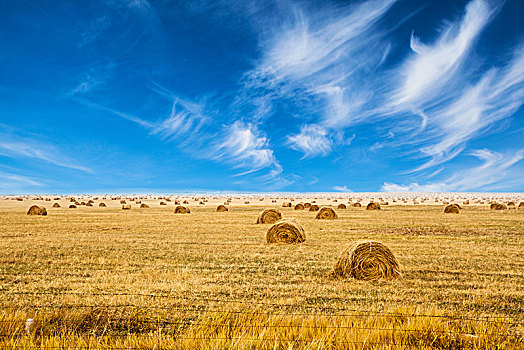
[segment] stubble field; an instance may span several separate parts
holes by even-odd
[[[188,349],[241,349],[430,348],[522,348],[524,315],[524,209],[493,211],[487,204],[465,205],[459,214],[443,214],[444,204],[388,205],[377,211],[360,208],[336,209],[337,204],[349,201],[320,199],[317,204],[332,206],[340,217],[336,220],[315,220],[315,212],[281,207],[282,202],[233,200],[227,212],[215,212],[223,197],[202,204],[190,199],[191,214],[173,214],[174,205],[160,206],[157,199],[142,200],[151,207],[143,210],[134,201],[131,210],[122,210],[118,201],[104,200],[108,208],[91,207],[67,208],[69,201],[65,199],[51,202],[0,200],[0,347],[16,349],[31,348]],[[391,249],[400,264],[403,277],[393,280],[363,281],[335,278],[330,275],[339,256],[351,243],[362,240],[380,241]],[[262,209],[272,207],[280,210],[284,218],[294,218],[305,228],[306,240],[303,244],[266,244],[265,234],[271,225],[255,223]],[[47,206],[48,216],[27,216],[27,209],[34,203]],[[56,201],[62,208],[50,208]],[[295,198],[294,203],[310,200]]]

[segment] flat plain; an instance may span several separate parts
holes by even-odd
[[[62,348],[153,349],[188,348],[241,349],[431,348],[522,348],[524,337],[524,208],[491,211],[488,202],[463,205],[459,214],[444,214],[443,199],[416,204],[390,201],[379,210],[351,207],[349,197],[293,197],[293,204],[310,202],[335,208],[338,220],[316,220],[314,212],[281,207],[285,198],[267,196],[262,201],[255,197],[232,198],[228,212],[216,212],[216,207],[226,199],[221,196],[207,196],[208,201],[178,195],[177,200],[188,200],[191,214],[173,214],[175,196],[165,206],[158,205],[162,199],[149,197],[138,200],[151,206],[143,209],[133,200],[131,210],[122,210],[120,200],[96,199],[93,207],[68,208],[70,201],[64,197],[49,201],[26,198],[22,201],[6,198],[0,200],[0,344],[2,348]],[[392,250],[400,265],[402,277],[394,280],[362,281],[332,277],[331,273],[338,258],[351,243],[363,240],[380,241]],[[277,208],[286,219],[296,219],[306,231],[306,241],[301,244],[267,244],[265,236],[270,224],[256,224],[257,217],[264,208]],[[29,216],[25,213],[32,204],[46,206],[48,216]],[[348,209],[336,209],[341,202],[348,205]],[[107,208],[97,207],[100,202],[107,203]],[[56,201],[62,208],[51,208]]]

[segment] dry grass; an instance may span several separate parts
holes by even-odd
[[[315,212],[281,208],[284,217],[298,219],[307,232],[307,241],[299,245],[271,245],[264,242],[268,226],[255,224],[257,216],[268,203],[249,206],[234,205],[233,212],[215,213],[216,205],[191,207],[191,215],[173,215],[173,205],[159,207],[158,201],[151,201],[149,210],[121,211],[119,201],[109,201],[108,208],[84,207],[69,211],[66,200],[60,201],[62,208],[50,209],[46,217],[25,215],[31,201],[0,201],[0,322],[1,348],[15,348],[91,346],[95,348],[198,349],[234,349],[435,348],[518,348],[523,341],[524,293],[524,210],[490,211],[488,204],[477,208],[473,203],[462,210],[460,215],[444,215],[442,206],[388,206],[379,213],[352,207],[338,213],[339,220],[315,220]],[[390,247],[402,268],[402,279],[368,282],[351,279],[340,280],[328,276],[345,246],[358,240],[378,240]],[[453,315],[463,317],[496,316],[501,319],[478,321],[420,315]],[[29,316],[36,321],[29,337],[24,333],[25,321]],[[385,311],[402,314],[398,317],[373,313]]]

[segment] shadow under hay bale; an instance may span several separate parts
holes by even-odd
[[[266,235],[266,239],[267,243],[284,243],[288,244],[301,243],[306,240],[305,232],[298,222],[291,220],[280,220],[273,225],[269,228]]]
[[[331,220],[338,219],[338,215],[336,213],[332,208],[326,207],[322,207],[317,214],[315,218],[318,219],[327,220]]]
[[[189,214],[190,212],[189,208],[188,208],[184,206],[176,206],[174,210],[174,213],[177,214]]]
[[[33,205],[33,206],[30,207],[27,213],[27,215],[38,215],[45,216],[47,215],[47,211],[45,207]]]
[[[55,208],[60,208],[61,207],[59,203],[54,203],[52,207]]]
[[[394,255],[388,247],[381,243],[376,241],[362,241],[354,244],[344,251],[334,267],[333,275],[337,277],[348,278],[354,278],[360,280],[375,280],[383,278],[387,279],[400,277],[400,267]]]
[[[295,205],[294,209],[297,210],[304,210],[305,208],[303,204],[299,203]]]
[[[370,202],[366,207],[366,210],[380,210],[381,208],[379,203],[374,202]]]
[[[317,205],[315,203],[313,206],[312,204],[309,208],[309,211],[317,211],[321,208]]]
[[[456,204],[451,204],[447,206],[446,206],[444,210],[444,213],[450,213],[459,214],[460,210],[460,206]]]
[[[347,209],[347,206],[344,204],[342,203],[338,205],[337,208],[338,209]]]
[[[278,210],[274,209],[266,209],[258,216],[256,224],[271,224],[276,222],[282,219],[282,215]]]
[[[224,205],[218,205],[216,211],[219,212],[227,212],[228,210],[228,208]]]

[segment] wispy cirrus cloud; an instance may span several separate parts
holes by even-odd
[[[267,138],[261,134],[259,130],[252,124],[237,121],[225,128],[223,136],[220,140],[214,147],[213,158],[217,160],[224,160],[233,163],[235,167],[245,169],[240,175],[254,172],[266,168],[272,168],[271,175],[275,176],[281,173],[282,169],[276,158]]]
[[[308,157],[321,155],[325,155],[331,152],[333,143],[329,137],[327,131],[323,128],[321,126],[312,124],[313,125],[303,125],[300,129],[300,133],[295,135],[287,136],[287,142],[291,148],[303,152],[304,157]]]
[[[385,191],[401,192],[406,191],[429,192],[471,191],[486,188],[491,185],[496,184],[508,179],[512,174],[508,173],[512,167],[524,159],[524,148],[510,154],[504,154],[485,149],[472,152],[471,155],[482,161],[481,165],[455,172],[449,179],[442,181],[425,183],[427,184],[411,183],[406,185],[390,183],[385,183],[380,190]],[[521,185],[524,185],[524,181],[521,180]]]
[[[61,151],[56,146],[43,142],[27,138],[16,137],[15,138],[4,135],[5,141],[0,141],[0,156],[3,156],[13,158],[29,158],[38,160],[62,167],[77,170],[88,173],[93,172],[90,168],[79,164],[67,156],[63,155]]]
[[[29,177],[9,172],[0,171],[0,191],[8,191],[12,193],[13,189],[27,189],[27,187],[41,187],[45,185],[41,182]]]

